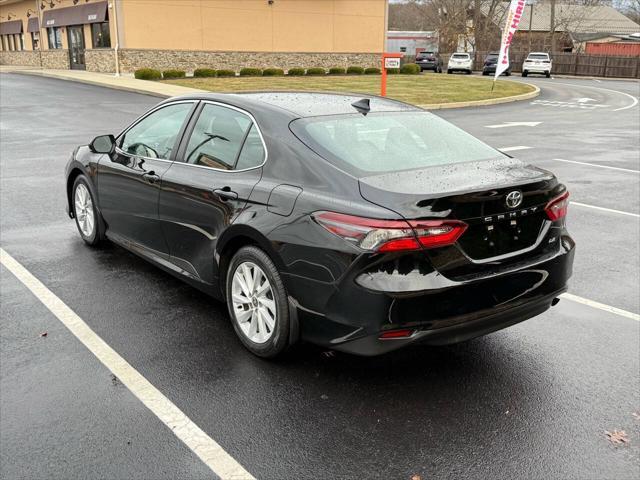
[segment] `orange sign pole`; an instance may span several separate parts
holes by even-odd
[[[381,63],[381,87],[380,94],[382,97],[386,97],[387,71],[388,68],[400,68],[400,59],[404,55],[401,53],[383,53]]]

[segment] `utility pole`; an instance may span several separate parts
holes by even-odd
[[[550,23],[551,45],[551,53],[555,52],[556,48],[555,47],[555,18],[556,0],[550,0]]]
[[[532,22],[533,18],[534,0],[529,0],[530,11],[529,26],[528,36],[529,44],[529,52],[531,52],[532,48]]]

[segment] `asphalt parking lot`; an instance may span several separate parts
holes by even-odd
[[[382,357],[360,358],[303,345],[281,362],[266,362],[248,354],[236,338],[223,306],[118,247],[86,249],[65,211],[63,168],[73,148],[102,133],[115,133],[155,103],[158,98],[56,80],[5,73],[0,78],[0,245],[89,325],[93,331],[257,479],[345,478],[498,478],[627,479],[640,475],[640,292],[640,115],[638,82],[527,78],[542,88],[541,96],[531,101],[471,109],[445,110],[436,113],[494,146],[554,172],[568,185],[572,195],[568,226],[578,245],[570,293],[578,298],[565,299],[545,314],[513,327],[473,341],[449,347],[414,347]],[[121,383],[11,272],[1,267],[0,404],[0,471],[2,478],[212,478],[213,472]],[[603,432],[624,429],[629,442],[613,445]]]

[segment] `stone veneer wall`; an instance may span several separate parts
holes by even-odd
[[[52,49],[50,50],[42,50],[42,68],[47,69],[70,69],[69,51],[65,49]]]
[[[216,51],[152,50],[123,49],[119,51],[121,72],[132,72],[140,68],[148,67],[160,70],[173,69],[179,69],[191,72],[197,68],[231,69],[237,71],[241,68],[246,67],[265,68],[270,67],[281,68],[285,70],[294,67],[301,67],[305,68],[314,67],[346,67],[350,66],[379,67],[381,54],[377,53],[299,53],[277,52],[240,52]]]
[[[368,67],[380,67],[380,53],[302,53],[203,51],[165,50],[147,50],[123,49],[119,52],[121,72],[132,72],[140,68],[148,67],[160,70],[179,69],[191,72],[197,68],[231,69],[237,71],[244,67],[268,68],[274,67],[286,70],[293,67],[322,67],[326,68],[355,66]],[[113,49],[87,49],[85,53],[86,71],[112,73],[115,69]],[[0,64],[32,66],[40,67],[40,51],[1,51],[0,56]],[[70,69],[68,50],[64,49],[42,50],[42,69]]]
[[[115,72],[115,55],[113,49],[86,49],[85,54],[86,70],[91,72],[110,73]]]
[[[27,66],[40,67],[40,51],[30,51],[0,51],[0,65],[14,65]]]

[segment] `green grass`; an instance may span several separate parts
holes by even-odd
[[[531,92],[534,88],[521,83],[502,80],[497,81],[492,93],[491,89],[492,83],[491,79],[458,75],[436,74],[425,74],[421,75],[396,75],[388,77],[387,97],[418,105],[471,101],[498,98]],[[366,94],[380,94],[380,75],[359,76],[303,77],[251,77],[178,79],[166,81],[167,83],[205,90],[220,92],[228,92],[278,90],[351,92]]]

